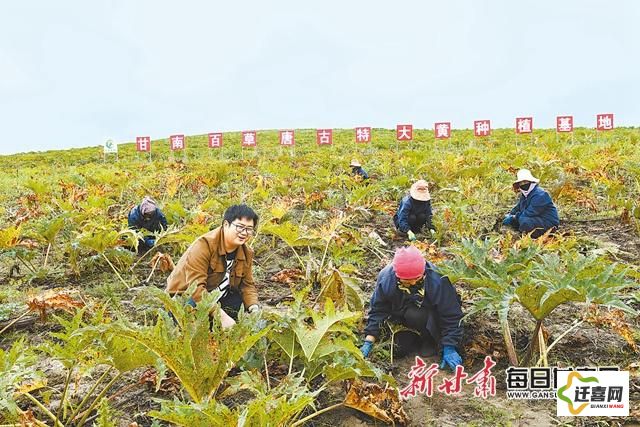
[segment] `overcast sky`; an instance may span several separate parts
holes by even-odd
[[[515,116],[533,116],[535,127],[554,127],[557,114],[574,114],[576,126],[594,126],[596,113],[615,113],[616,125],[640,125],[640,1],[634,1],[387,1],[167,1],[129,0],[99,1],[4,1],[0,7],[0,153],[101,145],[107,137],[130,142],[139,134],[161,139],[173,133],[197,134],[215,131],[291,128],[394,127],[398,123],[413,123],[415,127],[432,128],[434,121],[451,121],[454,128],[470,128],[474,119],[492,119],[492,127],[513,127]]]

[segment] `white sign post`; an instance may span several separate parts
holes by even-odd
[[[118,145],[116,141],[114,141],[111,137],[104,142],[103,151],[103,161],[107,162],[106,161],[107,154],[115,154],[116,162],[118,159]]]

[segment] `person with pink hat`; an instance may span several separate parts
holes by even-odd
[[[559,218],[557,209],[548,193],[539,186],[539,179],[533,176],[529,170],[525,169],[520,169],[517,173],[517,177],[513,184],[513,189],[519,192],[520,196],[517,204],[504,218],[503,225],[511,227],[523,233],[531,233],[531,237],[536,238],[541,236],[548,231],[556,229],[559,225]]]
[[[383,268],[378,276],[375,290],[371,298],[368,318],[364,333],[366,337],[361,349],[364,356],[368,356],[379,337],[382,323],[388,320],[400,323],[418,332],[404,331],[396,334],[396,354],[402,356],[417,350],[424,356],[434,356],[439,349],[441,356],[441,368],[449,368],[455,370],[456,366],[463,364],[460,354],[463,331],[461,320],[463,316],[459,296],[447,277],[440,274],[432,263],[426,261],[420,250],[413,246],[397,248],[392,263]]]
[[[433,233],[435,229],[432,224],[432,215],[431,198],[428,187],[428,183],[424,180],[417,180],[411,187],[408,195],[403,197],[393,218],[394,225],[399,235],[404,236],[406,235],[410,241],[416,240],[416,235],[425,227]]]
[[[152,233],[159,232],[164,229],[167,230],[167,221],[165,216],[162,211],[158,208],[156,202],[151,197],[147,196],[143,198],[140,204],[132,208],[128,215],[128,227],[135,230],[146,230]],[[145,252],[155,245],[155,237],[152,235],[148,235],[138,241],[138,252]]]

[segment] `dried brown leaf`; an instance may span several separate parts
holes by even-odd
[[[273,275],[270,280],[275,282],[282,283],[290,285],[295,283],[301,280],[305,277],[304,273],[298,269],[284,269],[279,272]]]
[[[589,310],[585,316],[585,320],[589,323],[600,328],[604,326],[608,327],[624,339],[635,352],[638,352],[638,348],[636,343],[631,325],[625,320],[625,316],[623,311],[619,309],[614,309],[601,312],[599,308],[595,306],[591,306]]]
[[[157,252],[152,258],[149,264],[152,268],[157,265],[157,267],[160,271],[164,273],[173,271],[175,265],[170,255],[161,252]]]
[[[39,243],[36,241],[32,239],[21,239],[20,241],[16,243],[16,247],[17,246],[23,247],[29,249],[33,249],[39,247]]]
[[[49,290],[44,293],[29,300],[27,303],[29,310],[33,312],[38,312],[43,320],[46,318],[46,313],[47,309],[60,309],[72,313],[78,308],[84,307],[84,303],[76,300],[72,297],[69,291],[64,291]]]
[[[20,426],[23,427],[31,427],[36,426],[38,425],[37,420],[34,415],[32,410],[26,410],[28,411],[21,412],[19,417],[20,421]]]
[[[625,208],[624,207],[623,211],[620,216],[620,219],[623,224],[630,224],[631,222],[631,215],[629,209]]]
[[[444,254],[440,250],[435,243],[431,243],[422,241],[416,241],[411,244],[419,249],[429,261],[437,264],[445,260],[446,258]]]
[[[362,412],[382,421],[396,425],[408,425],[409,419],[401,404],[397,388],[385,388],[373,383],[366,383],[360,380],[355,380],[352,384],[344,400],[344,405]]]
[[[175,375],[169,374],[169,376],[162,379],[158,391],[164,392],[168,394],[176,394],[180,391],[181,387],[180,381],[178,379]],[[138,384],[147,384],[155,389],[157,382],[157,371],[153,368],[149,368],[142,373],[138,380]]]

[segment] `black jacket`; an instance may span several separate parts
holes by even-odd
[[[433,338],[440,346],[449,345],[460,348],[463,332],[461,321],[463,315],[458,295],[447,277],[439,274],[432,263],[426,262],[424,283],[424,296],[421,306],[429,308],[429,315],[426,328]],[[413,304],[420,297],[416,295],[410,295],[398,289],[397,283],[398,279],[391,265],[387,265],[379,274],[377,279],[376,288],[371,298],[368,321],[365,330],[365,335],[379,336],[381,323],[385,320],[394,317],[402,317],[406,304]]]

